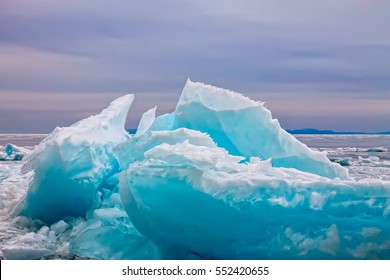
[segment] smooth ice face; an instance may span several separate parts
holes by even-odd
[[[172,130],[176,127],[174,127],[175,117],[175,113],[173,112],[171,113],[162,115],[157,117],[154,121],[150,128],[150,130]]]
[[[186,258],[194,256],[209,259],[277,259],[390,258],[390,184],[379,180],[353,181],[343,181],[339,179],[331,179],[289,168],[273,168],[269,161],[262,161],[257,158],[252,158],[249,163],[239,163],[242,158],[232,156],[220,148],[191,144],[188,140],[171,145],[164,143],[156,146],[144,153],[145,160],[130,164],[128,171],[121,174],[120,191],[123,204],[130,218],[140,232],[151,239],[160,249],[165,258]]]
[[[184,88],[174,114],[157,118],[154,125],[152,125],[152,130],[162,130],[183,127],[208,133],[219,146],[228,150],[230,154],[248,158],[253,157],[264,159],[272,158],[272,166],[281,167],[289,167],[331,178],[339,177],[344,179],[348,177],[347,170],[339,165],[329,161],[324,153],[318,152],[312,150],[281,128],[278,121],[272,118],[271,112],[264,107],[262,103],[256,102],[240,94],[200,83],[195,83],[188,80]]]
[[[151,109],[144,113],[139,123],[135,136],[138,136],[143,134],[147,132],[152,125],[155,119],[155,115],[157,107],[155,107]]]
[[[34,170],[34,177],[30,184],[25,200],[16,208],[15,212],[27,216],[40,219],[49,223],[55,222],[68,216],[74,217],[83,216],[92,205],[97,189],[106,183],[105,179],[119,171],[117,160],[111,150],[117,145],[125,141],[130,137],[124,128],[127,114],[135,95],[125,95],[112,102],[109,107],[105,109],[99,114],[80,121],[69,127],[61,128],[57,127],[48,137],[43,140],[29,156],[21,171],[26,172]]]

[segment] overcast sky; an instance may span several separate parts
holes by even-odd
[[[129,115],[127,128],[135,128],[143,111],[157,105],[159,115],[173,110],[187,78],[238,91],[256,100],[264,101],[285,128],[292,129],[310,127],[343,131],[390,131],[390,0],[243,0],[237,1],[215,0],[164,0],[144,1],[118,0],[114,1],[92,0],[0,0],[0,133],[47,133],[57,126],[66,126],[82,118],[99,112],[112,100],[126,93],[136,93],[136,99]]]

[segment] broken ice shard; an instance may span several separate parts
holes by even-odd
[[[24,173],[34,170],[34,176],[31,182],[25,199],[14,212],[33,218],[38,218],[46,222],[52,223],[60,220],[68,216],[74,217],[83,216],[91,207],[97,190],[106,183],[106,178],[118,172],[118,162],[112,152],[113,148],[130,137],[124,128],[128,111],[134,99],[134,95],[125,95],[112,102],[108,108],[104,109],[101,113],[82,120],[69,127],[62,128],[58,127],[48,136],[40,144],[28,157],[22,169]]]
[[[346,169],[337,164],[330,162],[325,153],[314,151],[281,128],[279,122],[272,118],[272,114],[262,103],[254,101],[240,94],[231,91],[200,83],[195,83],[188,80],[183,90],[175,111],[172,115],[165,115],[156,119],[156,124],[152,126],[152,130],[167,130],[167,124],[171,123],[171,129],[183,127],[208,133],[219,146],[228,150],[230,154],[244,157],[248,159],[252,157],[258,157],[262,159],[271,159],[273,166],[293,168],[331,178],[339,177],[345,179],[349,176]]]

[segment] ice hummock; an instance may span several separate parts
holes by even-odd
[[[313,151],[284,131],[263,105],[234,92],[188,81],[174,112],[155,118],[155,108],[146,112],[141,119],[136,135],[131,136],[123,129],[127,113],[134,96],[128,95],[118,99],[100,114],[81,121],[68,128],[57,128],[29,155],[22,169],[30,183],[27,194],[13,213],[30,217],[32,222],[22,219],[24,227],[19,237],[9,238],[3,254],[6,258],[47,258],[66,255],[95,259],[343,259],[390,258],[390,181],[367,179],[357,181],[348,177],[347,169],[329,161],[324,153]]]
[[[172,128],[184,127],[208,133],[219,146],[228,150],[230,154],[244,157],[248,159],[252,157],[258,157],[262,159],[271,159],[272,165],[276,167],[282,167],[293,168],[331,178],[338,177],[344,179],[348,178],[347,170],[329,161],[325,153],[316,152],[312,150],[281,128],[279,123],[276,119],[272,119],[272,114],[262,103],[254,101],[240,94],[212,86],[187,80],[173,116],[168,115],[161,117],[164,121],[158,120],[162,124],[153,126],[153,130],[166,129],[166,123],[173,117]]]
[[[263,161],[258,158],[252,158],[245,164],[241,163],[242,157],[232,156],[225,150],[216,146],[206,146],[202,144],[210,141],[209,136],[203,134],[203,141],[190,139],[174,144],[162,143],[144,152],[144,160],[135,161],[121,177],[120,189],[122,201],[131,220],[141,233],[147,236],[159,246],[163,256],[169,258],[196,255],[208,259],[308,259],[355,258],[363,255],[378,258],[390,258],[390,226],[388,222],[390,215],[390,184],[377,180],[356,182],[328,178],[290,168],[273,168],[269,160]],[[377,234],[366,236],[361,233],[372,228]],[[164,133],[174,135],[177,131]],[[368,243],[373,245],[367,250]],[[148,137],[154,142],[153,137]]]
[[[134,99],[134,95],[125,95],[112,102],[109,107],[105,109],[99,114],[80,121],[69,127],[57,128],[39,144],[26,160],[21,172],[34,171],[34,176],[29,186],[26,198],[17,208],[15,212],[29,217],[36,218],[49,223],[56,222],[68,216],[73,217],[84,216],[92,206],[97,190],[107,183],[106,179],[119,171],[117,160],[111,150],[118,144],[130,138],[124,127],[128,111]]]
[[[16,145],[9,143],[4,146],[0,146],[0,161],[18,161],[22,160],[24,156],[28,155],[30,152],[30,150],[23,147],[20,147]]]

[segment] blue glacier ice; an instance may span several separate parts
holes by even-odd
[[[26,197],[14,212],[50,223],[56,222],[68,216],[73,217],[84,216],[92,206],[98,189],[107,184],[106,179],[119,171],[118,161],[111,151],[116,145],[130,138],[124,127],[128,111],[134,99],[134,95],[126,95],[112,102],[109,107],[105,109],[99,114],[80,121],[69,127],[57,128],[39,144],[36,148],[28,157],[21,171],[25,173],[34,170],[34,176],[30,183]]]
[[[144,112],[135,135],[129,135],[124,128],[127,113],[133,101],[134,95],[126,95],[112,102],[108,108],[67,128],[56,128],[27,158],[22,170],[26,174],[32,173],[28,191],[13,213],[44,222],[43,230],[28,236],[39,238],[38,243],[25,241],[23,251],[12,242],[7,245],[6,256],[22,259],[25,255],[37,257],[53,253],[53,243],[65,244],[56,254],[71,253],[83,258],[102,259],[368,259],[390,259],[390,181],[375,179],[356,180],[348,175],[347,169],[329,160],[325,153],[312,150],[282,129],[262,103],[253,101],[241,94],[188,80],[174,112],[156,117],[156,107]],[[49,243],[44,246],[39,245],[46,235]]]
[[[306,259],[359,258],[390,258],[390,185],[379,180],[363,182],[335,180],[289,168],[274,168],[269,161],[252,158],[249,163],[242,164],[240,157],[232,156],[219,147],[209,147],[191,144],[188,140],[177,144],[161,144],[146,152],[144,160],[131,164],[127,172],[121,175],[121,197],[126,210],[135,226],[158,245],[165,257],[172,258],[188,255],[196,255],[209,259]]]
[[[184,88],[174,113],[165,115],[156,120],[157,124],[152,126],[152,130],[166,130],[171,124],[171,129],[184,127],[208,133],[219,146],[228,150],[230,154],[243,156],[247,158],[256,157],[263,159],[271,158],[272,165],[278,167],[289,167],[331,178],[339,177],[344,179],[348,177],[347,170],[329,161],[324,153],[314,152],[280,127],[279,121],[272,119],[271,112],[260,103],[249,99],[241,94],[188,80]]]

